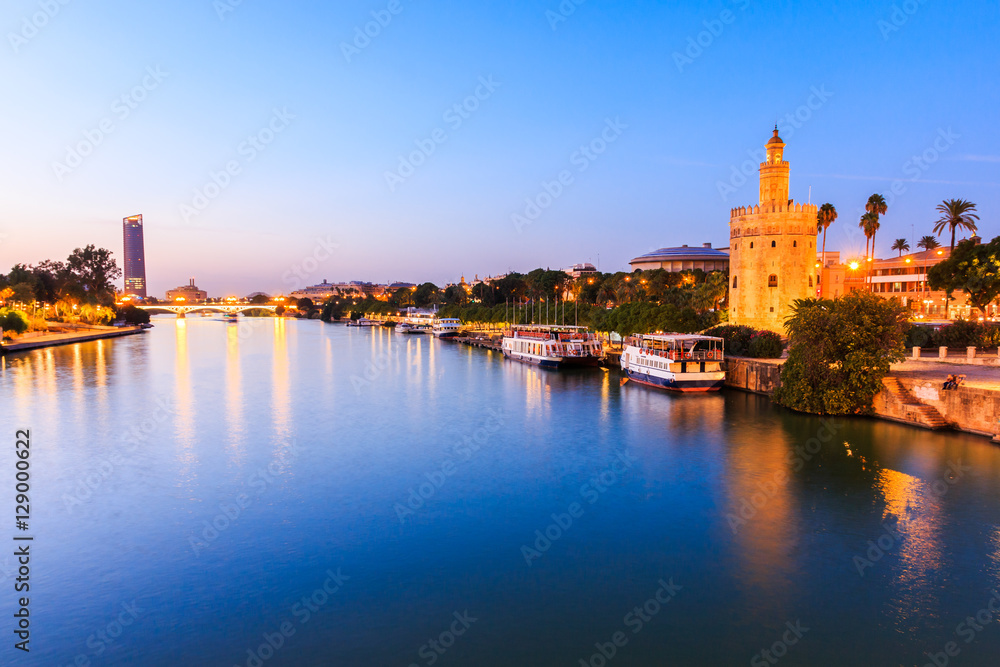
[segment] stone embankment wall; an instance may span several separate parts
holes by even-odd
[[[928,428],[948,427],[963,431],[992,437],[1000,432],[1000,389],[977,388],[964,386],[954,390],[942,390],[942,382],[890,376],[888,384],[875,398],[874,405],[876,417]],[[725,362],[726,386],[769,396],[780,384],[781,361],[730,357]],[[890,386],[902,386],[903,392],[893,391]],[[938,424],[937,416],[944,420],[944,424]]]

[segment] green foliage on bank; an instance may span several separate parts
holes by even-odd
[[[760,330],[744,325],[721,325],[705,331],[705,335],[722,338],[725,340],[725,351],[727,356],[734,356],[769,359],[780,358],[784,348],[781,338],[777,333],[766,330]]]
[[[25,333],[28,329],[30,325],[29,319],[25,313],[17,310],[6,308],[0,309],[0,330],[5,334],[9,332],[18,335]]]
[[[870,412],[875,395],[882,389],[882,380],[889,372],[891,363],[904,360],[904,337],[907,325],[905,309],[894,300],[885,300],[867,292],[852,292],[835,300],[809,299],[796,301],[786,325],[790,340],[789,357],[782,369],[780,386],[772,398],[781,405],[799,411],[817,414],[854,414]]]
[[[944,347],[959,348],[974,347],[982,349],[1000,347],[1000,325],[993,323],[982,323],[975,321],[958,320],[953,323],[936,330],[932,327],[914,324],[906,331],[905,344],[906,349],[914,347]]]

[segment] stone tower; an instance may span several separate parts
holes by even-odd
[[[784,144],[776,127],[773,136],[766,146],[766,161],[760,165],[760,201],[758,205],[736,208],[731,211],[730,272],[730,319],[733,323],[771,330],[785,335],[784,324],[794,300],[815,296],[814,276],[816,272],[817,207],[810,204],[798,204],[789,198],[789,163],[784,160]]]

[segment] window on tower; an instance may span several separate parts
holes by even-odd
[[[768,286],[775,289],[778,285],[778,280],[777,275],[771,274],[768,278]]]
[[[776,241],[772,241],[771,246],[773,248],[777,247],[776,246]]]
[[[732,286],[733,289],[736,289],[738,285],[738,277],[735,277],[734,275]]]

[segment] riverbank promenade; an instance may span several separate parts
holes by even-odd
[[[18,338],[13,341],[0,344],[0,354],[5,354],[26,351],[43,348],[124,336],[138,334],[147,330],[141,327],[122,327],[91,326],[70,332],[30,334]]]

